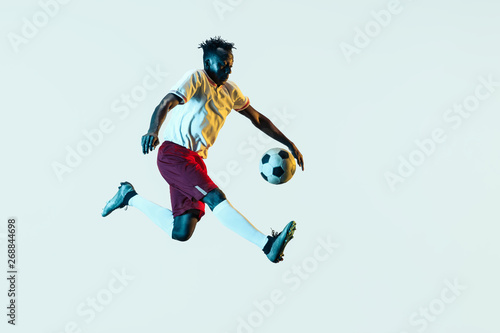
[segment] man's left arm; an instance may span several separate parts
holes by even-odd
[[[271,121],[271,120],[266,117],[253,108],[250,104],[248,107],[238,112],[243,115],[249,119],[256,127],[269,136],[274,139],[288,147],[291,152],[296,159],[299,166],[304,170],[304,163],[302,155],[293,142],[288,139]]]

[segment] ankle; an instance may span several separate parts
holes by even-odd
[[[266,244],[263,248],[262,250],[266,255],[269,254],[270,251],[274,242],[275,238],[271,237],[272,236],[267,236],[268,240]]]
[[[133,190],[129,192],[125,195],[123,203],[124,202],[125,205],[129,205],[129,200],[133,197],[137,195],[137,192]]]

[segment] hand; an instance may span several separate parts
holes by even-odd
[[[143,136],[142,137],[142,142],[141,142],[143,154],[147,154],[151,151],[155,149],[155,148],[159,143],[158,135],[154,133],[148,133]]]
[[[302,168],[302,171],[304,171],[304,163],[302,154],[300,152],[296,146],[292,143],[291,143],[289,147],[290,151],[297,161],[298,165]]]

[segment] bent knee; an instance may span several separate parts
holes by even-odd
[[[178,216],[174,218],[174,224],[172,232],[172,238],[176,240],[184,242],[190,239],[194,231],[196,225],[199,220],[200,212],[199,210],[189,210],[184,214]]]
[[[179,241],[184,242],[190,239],[192,235],[192,233],[187,230],[175,230],[175,228],[172,232],[172,238]]]

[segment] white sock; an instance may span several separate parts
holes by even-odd
[[[262,233],[257,229],[242,215],[226,200],[224,200],[215,207],[212,213],[220,220],[222,224],[238,234],[249,241],[253,243],[262,249],[268,241],[267,236]]]
[[[142,212],[151,220],[163,230],[172,238],[172,234],[173,224],[174,218],[171,210],[167,209],[156,204],[144,198],[139,195],[135,195],[130,199],[128,203],[129,205],[138,209]]]

